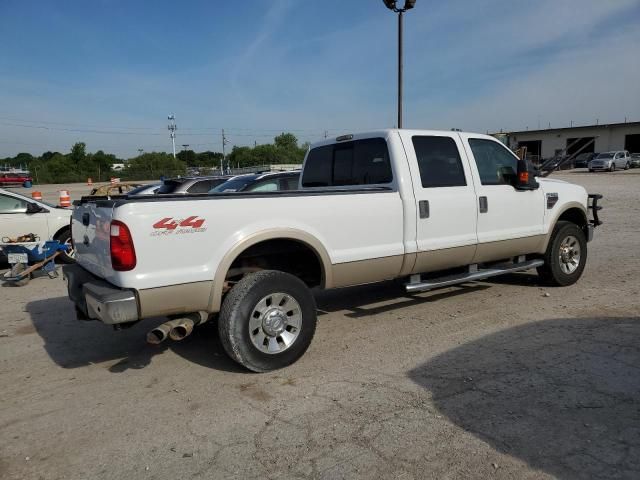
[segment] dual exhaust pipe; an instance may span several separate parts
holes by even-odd
[[[168,338],[175,341],[183,340],[193,332],[194,327],[206,321],[206,315],[203,322],[203,315],[196,313],[187,316],[174,319],[168,321],[151,330],[147,335],[147,342],[156,345],[161,343]]]

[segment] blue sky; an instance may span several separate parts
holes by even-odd
[[[231,146],[268,142],[278,131],[293,131],[303,142],[320,138],[327,129],[330,134],[394,126],[396,119],[396,20],[380,0],[277,0],[154,2],[104,0],[100,1],[38,1],[0,0],[0,32],[4,41],[0,54],[0,157],[20,152],[67,151],[75,141],[85,141],[90,151],[101,149],[126,157],[137,154],[137,149],[169,151],[166,114],[177,115],[177,145],[188,144],[195,150],[221,150],[220,129],[225,127]],[[640,120],[640,0],[446,0],[420,0],[405,18],[405,127],[484,131],[595,123]]]

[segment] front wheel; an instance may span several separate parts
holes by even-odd
[[[555,227],[544,257],[545,264],[537,269],[539,275],[544,282],[557,286],[566,286],[574,284],[581,276],[585,267],[587,258],[587,242],[583,231],[578,225],[565,221],[559,221]]]
[[[609,169],[610,172],[614,172],[615,170],[615,164],[616,163],[612,162]]]
[[[624,170],[629,170],[630,166],[630,164],[628,161],[625,165]]]
[[[219,335],[224,349],[231,358],[248,369],[257,372],[265,372],[285,367],[293,363],[303,355],[309,346],[314,335],[317,321],[315,300],[307,286],[295,276],[280,271],[266,270],[246,275],[232,289],[224,299],[218,321]]]

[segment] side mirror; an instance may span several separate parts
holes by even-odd
[[[27,205],[26,213],[29,214],[33,214],[41,212],[44,209],[37,204],[30,202]]]
[[[534,190],[539,188],[539,183],[535,179],[535,172],[533,168],[531,168],[529,162],[523,158],[518,160],[517,169],[518,167],[516,182],[514,186],[517,190]]]

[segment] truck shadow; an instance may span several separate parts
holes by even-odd
[[[640,478],[640,317],[627,318],[580,318],[548,320],[516,327],[489,335],[446,352],[409,372],[408,377],[431,393],[436,408],[456,425],[477,436],[497,450],[525,461],[534,468],[543,470],[560,478]]]
[[[215,324],[206,324],[200,327],[188,338],[180,342],[172,342],[168,340],[157,346],[146,344],[146,335],[148,331],[166,320],[165,318],[148,319],[124,330],[118,331],[97,321],[80,321],[76,319],[72,303],[66,296],[29,302],[26,307],[36,331],[44,341],[44,348],[54,362],[64,368],[76,368],[103,362],[117,362],[109,367],[109,372],[118,373],[128,370],[144,368],[150,364],[154,356],[162,354],[167,350],[171,350],[187,360],[212,369],[237,372],[246,372],[229,359],[218,339]]]
[[[359,318],[400,309],[453,297],[475,291],[480,291],[491,287],[480,283],[469,283],[443,289],[420,293],[408,294],[400,282],[392,281],[382,282],[382,283],[358,286],[325,291],[319,290],[314,292],[319,316],[330,312],[347,311],[344,315],[350,318]]]

